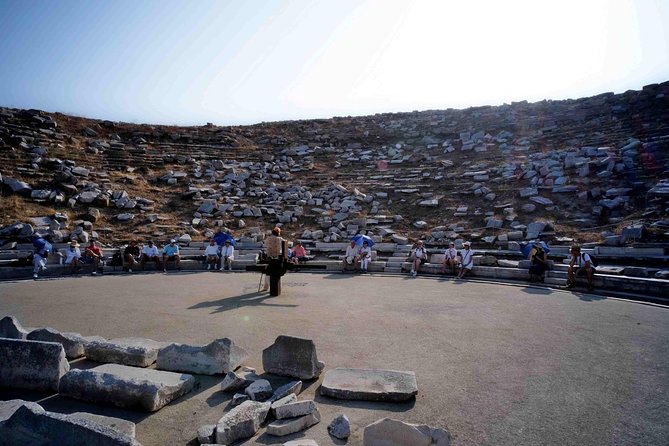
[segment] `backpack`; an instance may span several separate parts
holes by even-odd
[[[112,266],[122,266],[123,264],[123,259],[120,250],[113,254],[110,264]]]
[[[590,258],[590,262],[592,266],[596,268],[598,265],[598,261],[596,257],[592,254],[588,254]],[[583,252],[581,255],[581,260],[585,263],[583,255]]]

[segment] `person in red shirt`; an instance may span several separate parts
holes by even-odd
[[[87,246],[84,252],[84,256],[89,259],[93,264],[93,270],[92,275],[97,275],[98,267],[99,263],[103,256],[101,248],[99,248],[94,240],[91,240],[89,246]]]

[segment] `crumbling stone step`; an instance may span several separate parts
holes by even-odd
[[[158,410],[173,400],[191,391],[196,381],[192,375],[132,367],[116,364],[106,364],[88,370],[72,369],[62,377],[58,391],[61,395],[90,402],[103,403],[125,408],[137,408],[152,412]]]

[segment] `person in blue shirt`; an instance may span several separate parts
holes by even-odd
[[[47,258],[49,254],[52,250],[52,245],[46,240],[38,236],[31,237],[31,241],[34,247],[33,258],[34,271],[33,272],[33,278],[36,279],[38,278],[38,273],[43,270],[47,270],[46,264]]]
[[[167,262],[174,261],[177,269],[180,270],[180,262],[179,247],[176,243],[177,240],[171,239],[169,244],[165,245],[162,250],[163,254],[163,271],[166,272],[167,270]]]

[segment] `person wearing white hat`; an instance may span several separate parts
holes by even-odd
[[[163,247],[163,271],[166,272],[167,270],[167,265],[168,261],[174,261],[176,266],[179,271],[180,269],[180,262],[179,247],[176,243],[176,239],[171,239],[169,244],[168,244]]]
[[[464,278],[468,274],[470,274],[472,269],[474,265],[473,260],[473,252],[470,248],[470,242],[463,242],[463,249],[460,254],[461,259],[460,266],[460,270],[458,278]]]
[[[64,263],[70,265],[74,274],[80,270],[79,263],[81,256],[81,252],[79,248],[80,245],[74,239],[70,243],[68,248],[66,252],[66,257]]]

